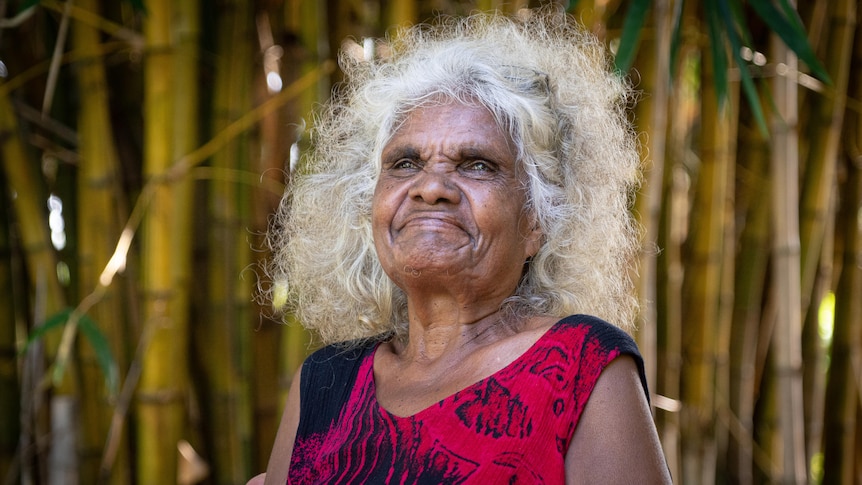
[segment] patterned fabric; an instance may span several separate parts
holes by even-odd
[[[623,331],[595,317],[576,315],[560,320],[518,359],[494,374],[407,418],[389,414],[376,400],[372,361],[379,341],[346,350],[344,346],[327,346],[306,359],[302,372],[300,421],[289,471],[288,484],[498,484],[565,484],[564,458],[577,423],[601,371],[621,353],[634,356],[646,392],[642,360],[632,339]]]

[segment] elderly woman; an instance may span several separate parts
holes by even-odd
[[[632,339],[618,327],[629,327],[636,309],[627,270],[637,241],[626,206],[638,176],[639,157],[624,112],[628,92],[624,82],[611,72],[602,45],[559,12],[545,10],[519,16],[480,15],[402,31],[379,60],[363,61],[342,56],[346,82],[314,125],[313,146],[283,203],[276,242],[273,300],[290,302],[290,310],[327,345],[309,357],[295,376],[265,477],[266,483],[475,483],[666,483],[670,480],[649,409],[642,360]]]

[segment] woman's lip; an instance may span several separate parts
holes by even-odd
[[[407,218],[401,226],[402,229],[413,225],[437,227],[452,226],[463,229],[462,225],[456,220],[451,217],[439,215],[425,214],[415,215]]]

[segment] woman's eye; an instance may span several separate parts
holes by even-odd
[[[489,163],[485,161],[481,160],[476,160],[468,163],[464,167],[467,171],[478,172],[489,172],[493,171],[493,166]]]
[[[419,166],[412,160],[408,159],[402,159],[395,162],[391,167],[392,169],[396,169],[408,170],[415,169]]]

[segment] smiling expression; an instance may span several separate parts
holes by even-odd
[[[500,129],[489,111],[483,107],[453,103],[418,108],[410,113],[382,151],[382,168],[373,199],[372,221],[375,246],[384,270],[402,289],[413,284],[410,280],[421,280],[422,284],[464,282],[467,276],[472,286],[489,285],[504,298],[513,292],[522,273],[524,260],[538,251],[541,234],[524,209],[526,197],[515,149],[508,135]]]

